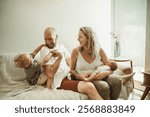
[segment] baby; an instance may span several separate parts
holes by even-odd
[[[59,52],[55,51],[51,51],[39,62],[36,60],[34,60],[35,55],[39,52],[42,47],[46,45],[43,45],[45,44],[41,45],[34,50],[32,54],[25,54],[27,53],[20,54],[15,57],[14,62],[17,67],[24,68],[25,74],[26,74],[26,78],[29,83],[29,84],[34,85],[36,84],[43,85],[46,83],[47,83],[47,88],[49,88],[50,90],[51,86],[53,77],[52,78],[48,77],[45,73],[42,73],[42,69],[41,68],[44,64],[50,60],[52,56],[58,57],[57,58],[57,59],[53,65],[53,67],[51,70],[55,69],[54,68],[57,69],[61,60],[62,56]]]
[[[117,63],[112,61],[109,62],[105,64],[107,65],[103,65],[98,67],[97,68],[94,73],[90,74],[89,77],[88,77],[83,80],[87,81],[90,81],[97,80],[105,78],[110,75],[114,77],[122,79],[122,83],[124,84],[130,80],[131,78],[135,73],[133,73],[125,75],[111,75],[113,72],[114,71],[117,69]]]

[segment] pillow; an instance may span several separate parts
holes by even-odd
[[[1,80],[5,80],[9,81],[13,80],[16,81],[25,80],[25,74],[23,69],[16,67],[14,63],[14,59],[17,54],[18,53],[8,53],[4,54],[0,54],[0,73],[1,77],[0,75]]]

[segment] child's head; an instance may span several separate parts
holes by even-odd
[[[117,63],[113,61],[111,61],[107,64],[109,65],[111,70],[113,71],[117,69]]]
[[[33,60],[31,56],[32,55],[30,55],[23,53],[24,54],[20,54],[15,57],[14,62],[17,67],[23,68],[27,68],[32,64],[32,60]]]

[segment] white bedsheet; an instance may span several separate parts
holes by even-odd
[[[36,85],[32,86],[27,83],[25,79],[25,74],[23,70],[23,69],[18,68],[15,66],[13,61],[16,54],[14,53],[6,53],[4,54],[0,54],[0,99],[6,100],[7,99],[28,100],[49,100],[77,100],[88,99],[87,95],[75,92],[68,90],[50,90],[44,87],[45,86]]]
[[[15,56],[18,54],[16,53],[3,53],[5,54],[0,54],[0,99],[7,100],[7,99],[22,100],[44,100],[77,100],[88,99],[87,95],[75,92],[68,90],[50,90],[44,87],[45,86],[36,85],[32,86],[27,83],[25,79],[25,74],[23,70],[15,66],[13,61]],[[132,87],[131,83],[127,82],[125,85],[122,85],[122,89],[119,98],[124,99],[128,99],[130,92],[131,92],[133,87]],[[118,68],[116,72],[115,70],[115,74],[122,74],[122,71],[118,71],[120,70]]]

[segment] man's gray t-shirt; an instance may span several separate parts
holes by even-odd
[[[26,78],[29,83],[29,84],[34,85],[36,84],[41,73],[41,65],[37,62],[39,61],[34,60],[32,64],[29,68],[25,68],[24,70],[26,74]]]

